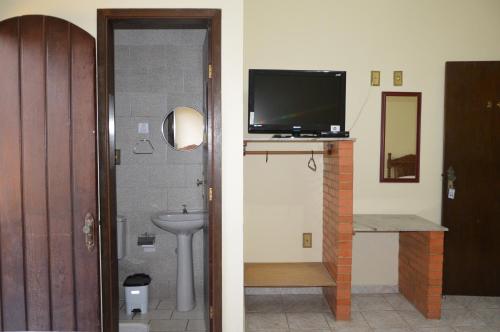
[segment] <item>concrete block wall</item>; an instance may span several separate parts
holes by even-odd
[[[127,275],[141,272],[151,275],[150,298],[175,297],[176,281],[176,236],[152,225],[150,218],[153,213],[162,210],[181,210],[184,203],[189,210],[204,208],[203,186],[196,186],[196,179],[203,179],[202,148],[189,152],[178,152],[167,146],[161,135],[161,124],[166,114],[178,106],[190,106],[204,113],[203,102],[203,45],[206,35],[206,30],[118,30],[115,34],[115,114],[116,148],[121,150],[121,165],[116,167],[117,183],[117,212],[127,218],[127,250],[125,258],[119,261],[119,281],[121,285]],[[196,291],[198,296],[203,295],[203,234],[201,230],[194,235],[193,247]],[[151,253],[145,252],[137,244],[138,235],[145,232],[156,234],[156,251]],[[133,154],[133,148],[140,138],[149,139],[154,147],[153,154]],[[150,134],[138,134],[138,123],[148,123]]]

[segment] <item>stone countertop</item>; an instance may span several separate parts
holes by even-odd
[[[354,232],[400,232],[423,231],[448,231],[448,228],[442,226],[418,216],[414,215],[384,214],[356,214],[353,217],[354,222],[353,227]]]

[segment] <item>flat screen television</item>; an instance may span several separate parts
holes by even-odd
[[[287,134],[298,136],[302,134],[344,136],[345,128],[345,111],[346,71],[322,71],[249,69],[249,90],[248,129],[249,133],[264,133]]]

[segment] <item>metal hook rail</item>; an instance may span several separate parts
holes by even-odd
[[[257,150],[247,151],[247,142],[244,142],[243,147],[243,156],[250,155],[265,155],[265,160],[267,164],[269,159],[269,155],[310,155],[310,159],[308,160],[307,167],[312,171],[316,172],[317,168],[316,162],[313,155],[333,155],[333,144],[328,144],[326,150]]]
[[[257,151],[255,150],[253,151],[244,151],[244,155],[311,155],[311,151],[312,152],[316,155],[323,155],[324,151],[299,150],[288,150],[284,151],[278,150],[261,150]]]
[[[267,158],[270,155],[308,155],[312,154],[321,155],[325,154],[330,155],[333,153],[333,145],[329,144],[327,151],[321,150],[253,150],[247,151],[247,142],[244,142],[243,147],[243,156],[250,155],[266,155]]]

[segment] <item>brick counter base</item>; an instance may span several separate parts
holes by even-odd
[[[339,141],[324,144],[323,203],[323,263],[336,283],[336,287],[324,287],[323,291],[327,301],[337,320],[350,320],[351,308],[351,289],[353,212],[353,141]],[[329,144],[333,147],[331,155],[329,152]]]
[[[399,236],[399,291],[403,295],[428,319],[440,319],[441,314],[442,277],[443,271],[443,248],[444,232],[401,232]]]

